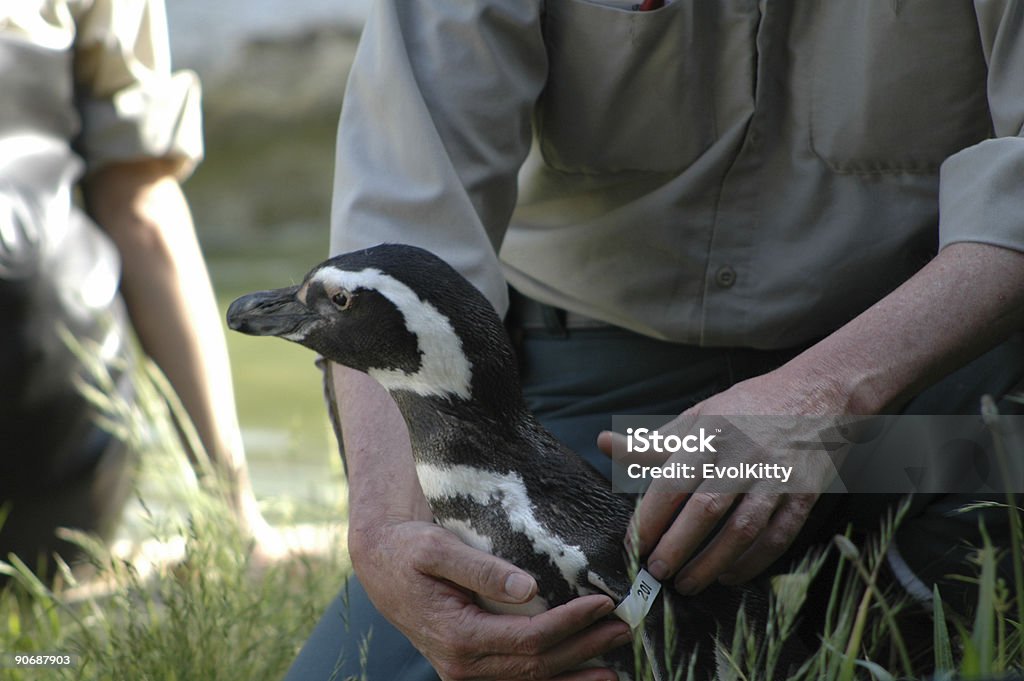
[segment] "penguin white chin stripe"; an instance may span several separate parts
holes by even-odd
[[[421,366],[414,374],[394,369],[371,368],[366,372],[388,389],[409,391],[424,396],[450,397],[455,396],[469,400],[471,395],[472,366],[462,349],[462,343],[452,326],[449,319],[428,302],[423,300],[405,284],[377,269],[369,268],[358,271],[349,271],[331,267],[324,267],[312,276],[311,281],[319,282],[327,287],[335,287],[355,291],[359,289],[375,290],[388,299],[404,317],[406,328],[416,336],[421,354]]]
[[[498,473],[465,465],[441,466],[417,462],[416,469],[422,490],[429,501],[465,496],[481,504],[498,501],[506,512],[512,529],[526,536],[537,553],[547,556],[558,569],[567,583],[576,590],[580,587],[579,576],[589,563],[580,547],[569,545],[542,525],[535,516],[522,478],[514,473]],[[459,529],[457,525],[449,528],[457,534]]]

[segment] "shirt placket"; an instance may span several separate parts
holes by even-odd
[[[700,341],[701,345],[719,345],[746,335],[749,325],[748,314],[752,307],[764,305],[768,301],[751,300],[752,292],[756,290],[756,273],[750,267],[750,252],[754,247],[759,218],[759,198],[764,182],[762,167],[766,136],[772,128],[771,83],[771,70],[784,65],[778,64],[781,32],[777,29],[785,20],[778,9],[786,3],[759,3],[760,19],[752,49],[756,60],[754,91],[754,109],[742,143],[734,160],[724,172],[715,204],[706,258],[701,302]]]

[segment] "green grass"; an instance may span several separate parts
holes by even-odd
[[[199,680],[280,679],[326,606],[339,589],[350,569],[339,538],[337,552],[328,556],[263,566],[254,565],[252,546],[242,539],[229,514],[224,492],[208,462],[200,462],[201,477],[194,477],[172,427],[160,376],[150,368],[151,382],[140,376],[138,404],[111,403],[101,392],[91,393],[121,434],[144,450],[140,487],[148,534],[167,545],[184,544],[184,560],[160,565],[147,574],[134,563],[111,555],[101,542],[75,532],[65,535],[80,546],[89,560],[75,571],[62,564],[59,588],[51,589],[14,558],[0,564],[0,572],[13,580],[0,594],[0,651],[7,653],[62,653],[77,657],[72,667],[44,669],[10,668],[0,670],[0,678],[11,681],[38,679],[110,680]],[[77,583],[82,566],[102,588],[90,591]],[[146,505],[146,490],[161,489],[161,508],[157,512]]]
[[[4,571],[16,578],[15,588],[0,594],[0,610],[5,624],[0,646],[5,652],[57,652],[77,657],[71,667],[45,670],[6,669],[3,678],[16,681],[40,678],[71,679],[185,679],[224,680],[281,678],[341,581],[343,566],[310,562],[276,566],[259,576],[252,575],[246,546],[218,525],[196,519],[187,532],[187,562],[143,580],[127,565],[108,558],[95,546],[94,564],[99,575],[116,580],[117,588],[109,595],[88,598],[85,602],[71,603],[48,589],[19,564],[5,566]]]
[[[792,573],[774,578],[767,620],[761,627],[754,627],[741,609],[732,640],[719,642],[719,681],[752,681],[774,679],[781,672],[788,681],[848,681],[859,678],[880,681],[914,678],[981,680],[1019,679],[1024,670],[1024,633],[1014,607],[1024,583],[1008,584],[996,576],[999,551],[986,537],[969,564],[963,566],[963,575],[978,588],[977,608],[968,622],[950,613],[935,588],[931,659],[912,659],[904,638],[915,625],[900,617],[909,603],[881,590],[879,575],[886,551],[906,509],[906,505],[885,521],[878,536],[869,546],[857,548],[847,537],[837,536],[834,549],[839,553],[839,568],[834,577],[819,649],[797,669],[779,669],[781,647],[792,634],[810,582],[824,564],[825,554],[808,556]],[[676,669],[671,681],[695,679],[691,669]],[[1023,510],[1003,504],[999,506],[1018,519]],[[638,649],[638,663],[646,681],[651,679]],[[672,632],[672,622],[665,623]]]

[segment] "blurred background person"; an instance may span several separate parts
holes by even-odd
[[[278,542],[258,510],[249,479],[236,412],[225,343],[212,289],[180,182],[190,174],[203,153],[199,82],[192,72],[171,73],[165,13],[162,0],[31,0],[0,4],[0,242],[0,505],[0,557],[13,551],[32,566],[53,551],[71,549],[53,536],[56,527],[69,526],[109,535],[129,490],[130,455],[124,444],[97,424],[95,410],[75,384],[76,376],[90,381],[89,361],[97,360],[110,372],[121,398],[132,399],[129,330],[133,328],[141,347],[165,373],[195,425],[203,445],[229,489],[230,503],[243,532],[257,540],[257,553],[268,557],[279,552]],[[70,349],[58,331],[62,326],[98,354],[86,359]]]

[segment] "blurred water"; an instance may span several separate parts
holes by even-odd
[[[176,65],[190,67],[222,59],[234,52],[246,39],[256,36],[278,35],[296,32],[323,23],[361,25],[373,0],[215,0],[166,0],[172,51]]]

